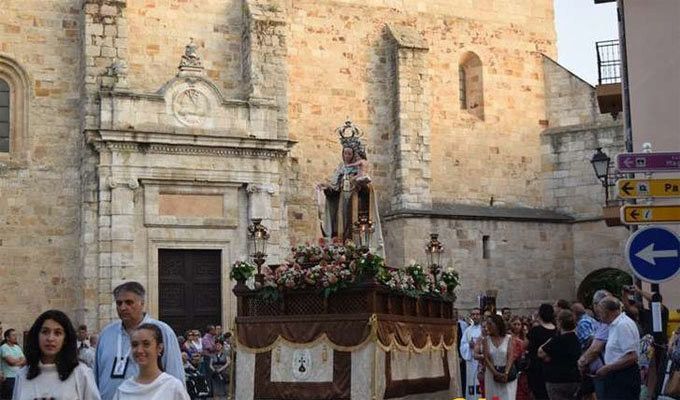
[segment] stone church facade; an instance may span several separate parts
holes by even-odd
[[[171,322],[199,326],[219,320],[228,327],[236,312],[228,276],[230,263],[247,253],[246,229],[252,218],[261,218],[271,233],[268,262],[279,263],[292,244],[315,240],[319,235],[314,186],[327,178],[340,159],[340,147],[333,131],[349,117],[364,130],[373,180],[379,199],[388,263],[397,266],[424,257],[423,248],[430,232],[438,233],[447,250],[443,259],[461,273],[460,307],[470,308],[481,290],[499,289],[499,305],[525,309],[557,297],[572,298],[585,275],[601,267],[621,267],[620,241],[626,232],[605,229],[600,216],[601,191],[587,161],[596,146],[615,153],[622,143],[620,123],[597,114],[592,88],[555,63],[556,53],[552,0],[513,1],[411,0],[50,0],[9,0],[0,23],[0,80],[7,85],[6,149],[0,148],[0,300],[4,306],[0,318],[7,327],[27,328],[36,315],[47,308],[60,308],[95,330],[116,316],[110,290],[122,281],[136,279],[147,286],[149,312]]]

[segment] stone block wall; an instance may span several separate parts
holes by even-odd
[[[625,151],[622,117],[615,121],[610,114],[600,114],[596,101],[595,89],[549,58],[544,57],[549,128],[541,134],[542,176],[544,188],[544,206],[574,217],[572,226],[574,291],[588,274],[599,269],[612,267],[629,271],[623,256],[626,241],[629,233],[624,227],[607,227],[602,218],[602,207],[605,202],[604,190],[600,181],[596,178],[590,160],[599,146],[614,161],[616,155]],[[610,189],[610,199],[616,199],[615,187]]]
[[[130,37],[129,50],[130,86],[144,92],[156,92],[168,77],[176,73],[178,65],[177,55],[181,53],[191,37],[199,47],[208,78],[220,84],[220,88],[228,98],[240,98],[245,91],[241,77],[241,59],[240,54],[243,25],[241,0],[185,0],[181,1],[159,0],[127,0],[127,17]]]
[[[422,75],[426,77],[430,95],[426,111],[430,118],[431,180],[432,202],[456,202],[488,204],[492,196],[497,204],[532,206],[541,204],[542,187],[540,176],[541,162],[540,143],[541,121],[546,119],[542,53],[554,56],[556,52],[551,1],[514,2],[420,1],[357,0],[337,1],[302,0],[294,2],[288,10],[290,28],[288,56],[289,66],[289,99],[290,137],[300,142],[293,148],[291,170],[290,223],[294,241],[312,240],[317,233],[313,185],[327,178],[340,160],[340,146],[333,131],[348,116],[365,131],[371,171],[383,211],[389,209],[392,200],[390,188],[397,164],[393,149],[396,132],[391,113],[393,80],[391,73],[389,35],[385,26],[405,26],[417,32],[429,46]],[[474,51],[480,58],[483,67],[485,118],[483,122],[459,107],[458,71],[461,58],[466,51]]]
[[[477,295],[489,289],[499,290],[498,307],[508,306],[514,309],[533,309],[543,302],[561,298],[570,298],[574,296],[573,282],[571,225],[563,223],[531,222],[500,220],[463,220],[439,216],[427,218],[408,218],[390,219],[385,224],[388,264],[397,267],[404,266],[414,260],[426,265],[424,247],[431,232],[437,232],[445,250],[442,256],[442,264],[446,267],[452,267],[460,273],[461,286],[456,291],[458,308],[469,309],[477,304]],[[483,236],[487,236],[488,258],[483,257]]]
[[[16,162],[0,156],[0,301],[4,306],[0,316],[5,329],[14,328],[20,331],[27,329],[38,314],[50,308],[62,309],[74,318],[80,294],[77,263],[79,248],[79,211],[80,205],[79,169],[82,146],[79,133],[79,87],[78,83],[81,40],[80,1],[72,0],[4,0],[2,4],[2,17],[0,21],[0,54],[14,61],[27,76],[28,118],[28,129],[25,143],[26,159]]]

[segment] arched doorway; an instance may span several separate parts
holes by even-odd
[[[623,286],[633,284],[633,277],[628,273],[619,269],[613,268],[603,268],[592,272],[583,280],[579,286],[577,293],[578,300],[583,303],[586,307],[590,307],[592,302],[592,297],[595,292],[600,289],[606,289],[616,296],[620,295]]]

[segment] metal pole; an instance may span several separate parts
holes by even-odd
[[[633,152],[633,138],[630,108],[630,100],[629,81],[627,65],[627,55],[626,40],[625,23],[624,0],[617,0],[617,7],[619,31],[620,54],[621,60],[622,94],[624,121],[625,145],[627,152]]]
[[[619,33],[619,39],[621,63],[622,91],[622,105],[624,117],[624,128],[625,146],[626,152],[633,152],[633,137],[630,107],[630,102],[629,79],[627,65],[627,49],[626,44],[625,15],[624,0],[617,0],[618,29]],[[634,277],[634,284],[640,289],[642,285],[640,278]],[[631,234],[638,230],[636,225],[631,225],[628,230]],[[634,174],[629,174],[628,178],[634,178]],[[632,200],[633,205],[636,200]]]

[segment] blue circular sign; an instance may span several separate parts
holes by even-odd
[[[645,281],[653,283],[660,283],[672,279],[680,270],[680,240],[674,231],[662,227],[647,227],[639,230],[629,237],[627,244],[625,255],[626,259],[636,276]]]

